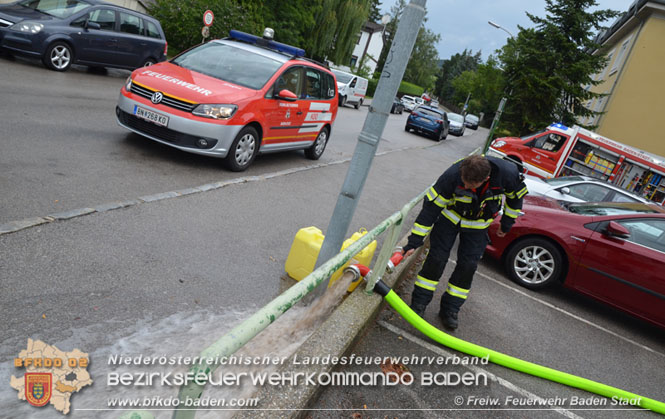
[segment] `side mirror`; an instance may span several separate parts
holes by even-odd
[[[88,21],[90,20],[86,20],[84,27],[86,29],[94,29],[99,30],[101,29],[101,25],[99,23]]]
[[[559,192],[563,194],[568,195],[570,194],[570,188],[568,187],[564,187],[560,189]]]
[[[286,89],[280,90],[276,97],[279,99],[282,99],[288,101],[295,101],[297,100],[297,96],[292,92]]]
[[[630,231],[625,227],[618,223],[614,221],[610,221],[605,231],[608,236],[622,239],[626,239],[630,237]]]

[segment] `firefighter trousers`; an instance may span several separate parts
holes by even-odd
[[[456,238],[459,234],[459,244],[457,254],[457,262],[441,300],[440,312],[458,311],[467,298],[478,263],[484,252],[485,248],[489,241],[487,229],[461,229],[459,224],[455,225],[445,217],[441,217],[435,224],[430,235],[430,251],[417,277],[412,294],[412,305],[427,306],[431,301],[444,270]]]

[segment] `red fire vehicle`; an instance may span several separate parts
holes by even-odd
[[[544,178],[573,175],[585,175],[603,180],[646,198],[661,204],[665,203],[665,158],[660,157],[604,137],[598,134],[577,126],[570,128],[560,124],[553,124],[542,131],[519,138],[513,137],[499,138],[493,141],[487,154],[510,159],[521,165],[531,175]]]

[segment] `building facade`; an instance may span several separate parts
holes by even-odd
[[[598,125],[596,132],[607,137],[660,156],[665,156],[665,139],[660,114],[665,107],[665,48],[663,43],[665,39],[665,0],[636,0],[622,17],[618,18],[606,32],[600,35],[598,40],[608,58],[608,63],[605,69],[594,77],[602,83],[589,88],[593,91],[607,95],[585,103],[587,108],[604,113],[597,116],[584,119],[580,122],[586,125]]]
[[[366,22],[363,26],[357,42],[353,50],[351,61],[347,64],[352,68],[356,69],[360,65],[368,67],[370,75],[377,70],[377,62],[381,53],[384,43],[383,38],[385,26],[371,22]]]

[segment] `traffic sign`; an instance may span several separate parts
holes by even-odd
[[[210,10],[206,10],[203,15],[203,22],[206,27],[210,27],[212,24],[214,19],[214,15],[212,11]]]

